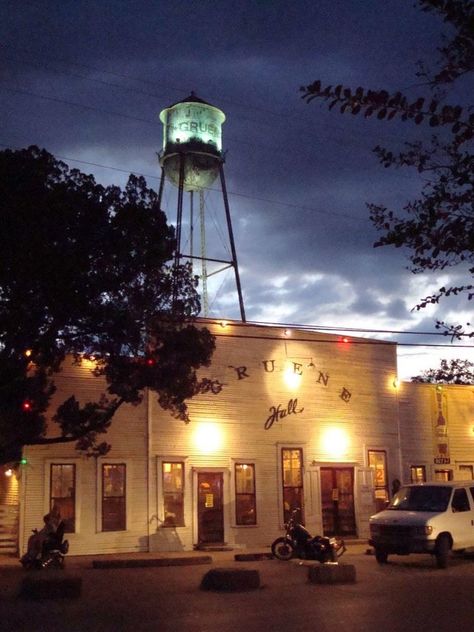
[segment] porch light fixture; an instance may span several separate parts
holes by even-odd
[[[346,454],[349,446],[349,438],[346,432],[340,428],[333,427],[326,430],[323,435],[322,442],[324,450],[328,455],[333,458],[340,457]]]
[[[293,390],[299,388],[301,383],[302,377],[301,373],[296,372],[294,365],[290,363],[286,367],[284,371],[284,381],[287,387]]]
[[[193,437],[195,447],[201,452],[207,454],[215,452],[221,448],[223,441],[220,427],[214,423],[198,423],[198,424]]]

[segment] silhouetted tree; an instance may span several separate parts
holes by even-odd
[[[416,308],[420,309],[429,304],[438,303],[442,297],[462,294],[470,301],[474,296],[474,194],[474,157],[472,153],[472,141],[474,137],[474,113],[471,108],[446,103],[447,90],[455,81],[462,80],[474,70],[474,2],[466,0],[417,0],[422,11],[436,13],[451,27],[452,35],[438,50],[441,57],[434,71],[420,63],[418,74],[431,90],[429,95],[410,99],[398,91],[394,93],[384,90],[370,90],[360,87],[354,89],[340,85],[323,85],[319,80],[301,89],[307,102],[317,99],[327,100],[330,109],[337,107],[341,113],[348,112],[354,115],[375,116],[380,120],[398,119],[441,129],[441,136],[433,135],[430,144],[420,142],[406,143],[406,151],[397,154],[378,145],[374,150],[383,166],[413,167],[424,176],[426,183],[419,198],[404,206],[405,213],[398,214],[382,205],[369,204],[372,222],[382,235],[374,246],[407,247],[410,252],[411,270],[415,273],[444,269],[461,264],[467,265],[469,275],[464,284],[442,287],[435,293],[420,300]],[[453,325],[438,321],[437,326],[453,337],[466,335],[461,324]],[[474,336],[473,330],[467,335]]]
[[[410,381],[419,383],[452,384],[474,384],[474,363],[467,360],[457,359],[450,360],[442,359],[438,369],[431,369],[423,371],[421,375],[412,377]]]
[[[160,404],[178,418],[188,421],[186,400],[199,392],[200,386],[195,370],[209,364],[214,348],[214,338],[206,328],[197,328],[193,322],[200,310],[196,279],[186,264],[174,271],[170,264],[175,248],[174,231],[157,205],[157,194],[147,187],[144,179],[131,175],[124,190],[116,186],[104,187],[96,183],[93,177],[69,168],[46,151],[31,147],[22,151],[0,151],[0,462],[17,458],[22,445],[73,442],[88,454],[104,454],[110,446],[99,438],[107,430],[117,409],[123,404],[140,402],[146,387],[156,392]],[[54,378],[68,354],[80,363],[84,357],[95,359],[95,375],[105,377],[107,389],[98,402],[80,403],[74,396],[61,404],[53,414],[49,409],[50,398],[55,389]],[[54,419],[56,432],[46,434],[46,411]]]

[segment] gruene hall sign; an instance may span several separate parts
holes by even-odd
[[[270,406],[269,413],[264,425],[265,429],[270,429],[276,422],[280,421],[289,416],[301,414],[305,408],[298,404],[298,399],[292,398],[286,403],[280,403]],[[226,384],[217,379],[209,379],[205,378],[202,382],[200,393],[211,392],[216,395],[221,392]],[[236,379],[239,381],[247,379],[251,377],[248,367],[243,365],[239,366],[228,365],[228,367],[234,371]],[[281,372],[283,369],[277,365],[275,360],[261,360],[262,369],[266,373],[270,373]],[[317,369],[314,383],[322,385],[324,387],[328,387],[330,379],[329,373]],[[352,395],[351,391],[345,386],[341,386],[339,396],[346,404],[350,402]],[[291,367],[291,373],[299,376],[303,376],[303,364],[298,362],[290,362]]]

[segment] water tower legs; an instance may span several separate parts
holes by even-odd
[[[216,259],[207,257],[206,248],[204,191],[199,189],[200,205],[200,231],[201,249],[200,256],[195,256],[193,247],[194,231],[193,191],[189,191],[190,197],[190,254],[182,253],[182,243],[183,202],[185,187],[185,167],[186,155],[184,151],[180,156],[178,193],[177,197],[176,248],[174,262],[175,270],[180,264],[181,259],[193,260],[201,260],[201,275],[203,291],[203,314],[208,317],[207,278],[230,267],[234,268],[235,281],[242,323],[246,321],[245,311],[238,266],[236,249],[223,167],[222,163],[219,168],[222,196],[226,220],[231,256],[231,260]],[[158,199],[158,203],[161,210],[165,178],[165,173],[163,167],[162,169]],[[208,274],[207,267],[208,262],[226,264],[223,269]],[[172,301],[176,301],[176,295]]]

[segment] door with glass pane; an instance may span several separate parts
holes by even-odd
[[[330,536],[335,535],[343,536],[356,535],[355,513],[354,502],[354,469],[349,467],[321,467],[321,495],[322,509],[323,529],[324,535]]]
[[[224,543],[223,497],[223,472],[198,472],[198,545]]]

